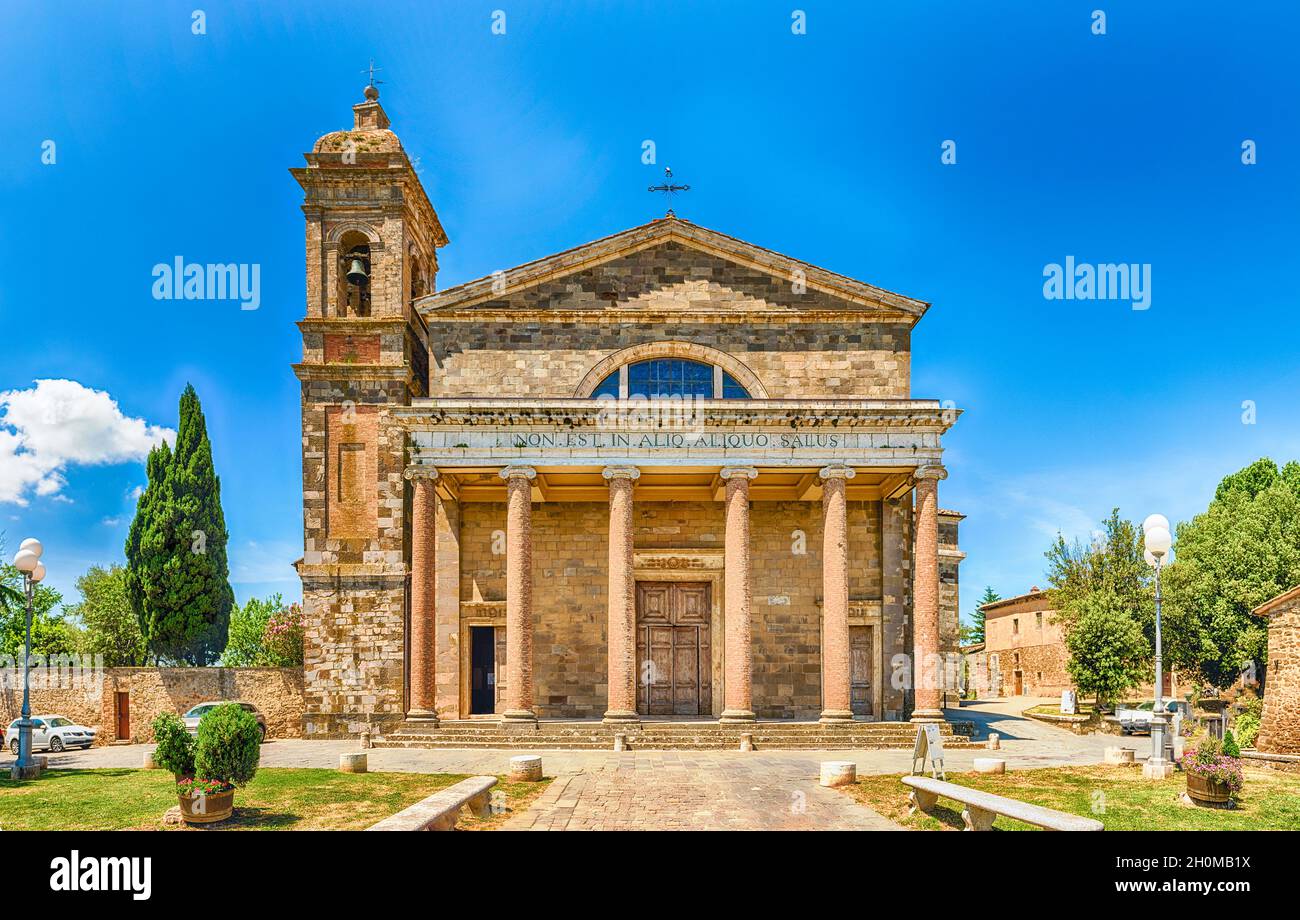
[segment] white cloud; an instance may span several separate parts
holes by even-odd
[[[125,416],[107,392],[90,389],[73,380],[36,380],[33,388],[0,392],[0,501],[26,506],[29,494],[56,499],[67,485],[66,470],[73,466],[109,465],[144,460],[150,448],[165,439],[174,443],[175,432],[167,428],[148,424],[145,420]]]

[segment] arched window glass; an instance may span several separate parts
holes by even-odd
[[[748,399],[751,395],[734,377],[711,364],[679,358],[662,358],[633,363],[611,373],[591,392],[592,399],[605,395],[619,397],[625,380],[627,397],[670,397],[674,396],[704,398]]]

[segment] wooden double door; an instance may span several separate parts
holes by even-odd
[[[678,582],[638,582],[636,588],[636,631],[638,671],[638,712],[644,715],[710,715],[712,711],[711,588],[710,583]]]

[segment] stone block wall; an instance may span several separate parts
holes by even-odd
[[[238,700],[254,704],[266,720],[269,738],[295,738],[303,735],[303,672],[296,668],[152,668],[106,668],[99,679],[68,688],[39,687],[31,693],[32,714],[59,714],[79,723],[98,728],[97,745],[123,740],[141,743],[153,741],[151,722],[159,713],[170,711],[179,715],[201,702],[216,700]],[[7,678],[0,692],[0,716],[6,725],[20,715],[22,698],[21,671],[15,681]],[[116,693],[128,693],[130,738],[117,737]]]
[[[1300,597],[1279,605],[1270,616],[1268,628],[1268,658],[1261,727],[1256,743],[1257,750],[1272,753],[1300,754]]]
[[[589,369],[616,351],[648,342],[683,341],[724,351],[753,370],[773,398],[857,397],[861,398],[910,398],[910,329],[903,323],[807,321],[795,325],[762,321],[745,311],[800,308],[844,311],[845,303],[813,289],[794,295],[791,282],[670,242],[641,251],[477,307],[485,313],[551,309],[592,313],[591,320],[561,323],[487,319],[472,323],[433,320],[428,327],[433,360],[430,396],[482,396],[484,381],[492,381],[493,395],[504,397],[571,397]],[[736,323],[684,322],[610,323],[599,320],[609,302],[600,296],[616,284],[621,304],[669,313],[706,304],[712,310],[737,310]]]

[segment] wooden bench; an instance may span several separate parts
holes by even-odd
[[[1104,825],[1098,820],[1074,815],[948,782],[915,775],[902,777],[902,782],[912,788],[908,796],[912,806],[910,815],[919,810],[928,813],[932,812],[940,795],[965,805],[962,815],[967,830],[980,831],[990,830],[996,817],[1001,815],[1049,830],[1064,831],[1102,831]]]
[[[468,806],[477,817],[486,817],[491,814],[491,790],[497,783],[497,779],[489,775],[466,779],[440,791],[368,828],[369,831],[433,830],[442,831],[453,829],[463,807]]]

